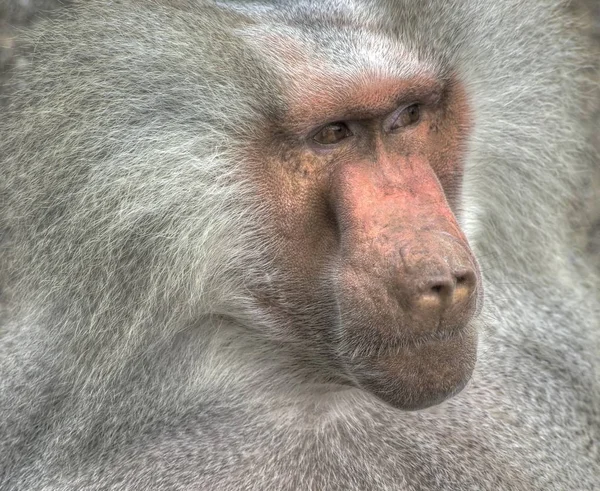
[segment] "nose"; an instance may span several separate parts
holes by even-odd
[[[475,313],[479,280],[475,264],[467,248],[455,240],[446,240],[446,236],[443,234],[436,237],[422,237],[418,247],[405,249],[402,256],[401,266],[396,270],[395,281],[398,288],[399,300],[404,307],[405,314],[410,320],[411,331],[416,335],[423,335],[434,332],[451,331],[464,326]]]
[[[475,272],[472,267],[459,267],[439,273],[426,273],[415,278],[412,297],[413,301],[411,307],[414,311],[413,314],[432,326],[437,325],[446,312],[459,313],[469,308],[469,304],[475,295],[477,280]]]

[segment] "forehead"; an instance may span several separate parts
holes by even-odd
[[[433,91],[439,74],[434,63],[420,58],[416,51],[408,49],[398,38],[379,29],[368,16],[364,22],[357,21],[347,22],[339,18],[334,19],[317,16],[300,21],[293,20],[273,19],[248,25],[238,31],[252,51],[262,60],[269,71],[273,71],[284,96],[287,116],[291,112],[299,125],[315,119],[337,119],[345,109],[355,108],[358,113],[363,109],[370,111],[393,106],[395,98],[412,90]]]
[[[415,50],[411,50],[396,37],[375,28],[371,23],[340,24],[316,18],[311,22],[307,20],[300,24],[292,22],[285,23],[280,20],[271,23],[263,21],[246,27],[238,31],[248,45],[260,55],[268,60],[270,65],[279,69],[282,73],[330,75],[349,78],[362,74],[369,73],[390,78],[409,78],[423,76],[433,76],[436,71],[434,63],[420,58]]]

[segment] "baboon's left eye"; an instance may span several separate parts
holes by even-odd
[[[393,130],[405,127],[416,124],[420,119],[420,104],[413,104],[406,107],[401,111],[396,119],[392,125],[390,129]]]

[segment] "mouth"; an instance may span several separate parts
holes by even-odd
[[[436,332],[417,337],[383,340],[371,330],[371,335],[366,337],[364,332],[361,340],[356,343],[346,340],[345,347],[342,353],[342,360],[356,384],[361,388],[370,392],[396,408],[407,410],[421,409],[438,404],[458,393],[465,387],[471,376],[475,366],[477,350],[477,331],[471,323],[463,328]]]

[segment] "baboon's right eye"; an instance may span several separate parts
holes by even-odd
[[[335,122],[327,125],[320,130],[313,138],[314,141],[320,144],[329,145],[337,143],[353,135],[353,134],[346,124],[342,122]]]

